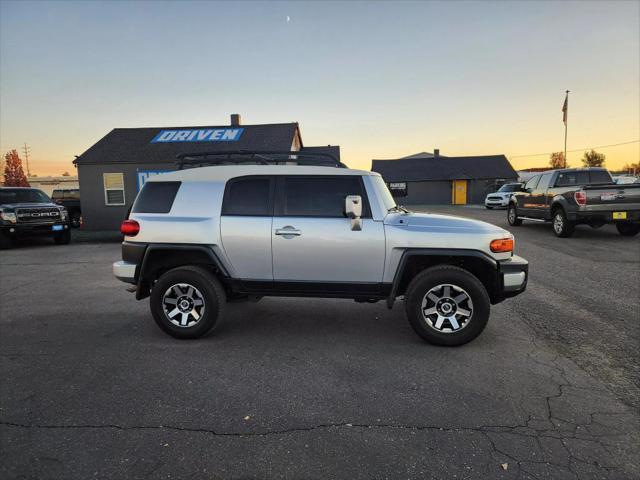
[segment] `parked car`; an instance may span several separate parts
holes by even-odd
[[[546,221],[552,222],[554,233],[559,237],[571,237],[577,224],[587,224],[594,228],[598,228],[608,223],[614,223],[619,233],[625,236],[632,236],[640,232],[640,184],[618,185],[614,183],[609,172],[603,168],[579,168],[549,171],[532,177],[524,186],[521,192],[515,193],[510,201],[507,215],[509,225],[520,226],[523,220]]]
[[[485,208],[490,209],[500,207],[506,208],[508,206],[511,196],[514,192],[521,191],[522,185],[521,183],[510,183],[502,185],[496,192],[488,194],[485,199]]]
[[[22,238],[28,236],[48,236],[54,239],[56,244],[66,244],[70,243],[69,215],[65,208],[57,205],[41,190],[33,188],[7,187],[0,187],[0,248],[9,248]]]
[[[137,197],[128,219],[123,222],[122,260],[113,264],[114,276],[133,285],[137,300],[150,297],[150,310],[158,326],[176,339],[201,337],[220,321],[227,301],[261,296],[350,298],[360,302],[385,301],[390,309],[397,298],[403,297],[407,318],[418,335],[430,342],[443,345],[461,345],[481,334],[489,318],[490,306],[525,291],[529,262],[513,254],[514,238],[508,231],[488,223],[451,216],[413,213],[397,206],[382,177],[374,172],[326,166],[278,165],[220,165],[182,170],[149,178]]]
[[[57,204],[65,207],[69,214],[72,227],[77,228],[81,226],[81,213],[80,194],[80,190],[76,188],[77,189],[55,189],[52,193],[52,200]]]

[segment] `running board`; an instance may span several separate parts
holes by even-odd
[[[545,223],[547,220],[543,219],[527,217],[522,216],[518,216],[518,219],[523,220],[539,222]]]

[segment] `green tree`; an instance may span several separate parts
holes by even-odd
[[[567,168],[567,164],[565,159],[564,152],[555,152],[550,155],[549,165],[553,169]]]
[[[16,150],[15,149],[6,153],[4,157],[5,161],[4,178],[5,176],[5,186],[20,187],[28,187],[30,186],[24,173],[22,166],[21,160]]]
[[[581,160],[585,167],[600,167],[604,166],[605,160],[605,154],[599,153],[592,149],[591,151],[585,152]]]

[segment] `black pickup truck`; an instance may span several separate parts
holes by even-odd
[[[51,198],[53,202],[66,208],[69,214],[72,227],[77,228],[81,226],[81,214],[80,191],[78,188],[73,189],[54,189]]]
[[[11,187],[0,187],[0,248],[9,248],[22,237],[35,235],[52,237],[56,244],[68,244],[71,238],[70,234],[69,215],[65,208],[54,204],[48,196],[40,190],[33,188]]]
[[[640,184],[623,185],[615,184],[609,172],[603,168],[574,168],[543,172],[529,179],[519,192],[514,193],[510,200],[507,213],[508,223],[513,226],[520,226],[523,220],[546,221],[552,222],[554,234],[559,237],[571,237],[577,224],[587,224],[594,228],[598,228],[608,223],[614,223],[619,233],[625,236],[632,236],[640,233]]]

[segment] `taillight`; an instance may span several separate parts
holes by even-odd
[[[574,193],[574,198],[577,204],[581,206],[582,206],[586,205],[587,201],[586,191],[579,190]]]
[[[503,239],[498,239],[490,241],[490,247],[491,251],[495,253],[513,252],[514,242],[513,238],[505,238]]]
[[[122,222],[120,229],[121,233],[126,236],[134,236],[138,234],[140,230],[140,226],[138,222],[134,220],[127,219]]]

